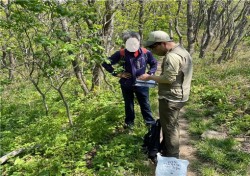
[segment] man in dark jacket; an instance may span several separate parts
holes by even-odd
[[[148,125],[155,123],[155,121],[152,115],[151,109],[149,101],[149,87],[135,86],[136,78],[145,73],[147,69],[147,65],[149,65],[149,69],[147,73],[151,75],[155,73],[157,69],[157,62],[150,51],[140,47],[140,35],[135,32],[127,32],[123,34],[123,40],[126,44],[126,48],[121,52],[121,50],[117,51],[111,56],[107,59],[111,62],[109,63],[104,62],[102,65],[108,72],[115,76],[120,78],[119,82],[121,86],[122,94],[124,99],[125,105],[125,123],[124,128],[132,128],[134,124],[135,115],[134,108],[134,93],[137,99],[140,106],[141,112],[145,122]],[[122,64],[123,69],[122,73],[114,70],[113,65],[118,64]]]

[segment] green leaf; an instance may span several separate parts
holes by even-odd
[[[22,165],[26,162],[25,161],[21,159],[19,157],[15,160],[14,165]]]

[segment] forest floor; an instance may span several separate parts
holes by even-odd
[[[198,159],[196,156],[196,150],[194,146],[192,145],[192,141],[196,139],[194,139],[193,140],[188,131],[188,122],[183,116],[183,115],[185,111],[184,107],[181,111],[179,118],[180,132],[180,159],[187,160],[189,161],[187,176],[198,176],[198,173],[196,169],[192,167],[198,160]],[[154,175],[156,167],[156,166],[151,163],[151,166],[154,171],[152,175]]]
[[[198,160],[196,156],[196,150],[194,146],[192,144],[192,140],[193,140],[189,134],[188,129],[188,123],[186,119],[184,118],[183,117],[183,113],[184,111],[182,109],[180,116],[179,122],[180,128],[180,159],[184,159],[189,161],[189,164],[187,176],[196,176],[198,175],[196,170],[194,169],[196,168],[192,168],[192,163],[197,162]]]

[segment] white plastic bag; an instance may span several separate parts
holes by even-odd
[[[157,153],[157,161],[156,172],[156,176],[187,176],[187,167],[189,163],[189,161],[187,160],[178,159],[174,157],[163,157],[159,154],[161,153]]]

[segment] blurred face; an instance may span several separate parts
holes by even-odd
[[[161,42],[158,42],[154,44],[149,47],[153,54],[155,54],[159,56],[164,56],[166,53],[167,52],[165,47],[165,43]]]
[[[138,50],[140,46],[139,40],[136,38],[130,38],[126,41],[125,46],[125,48],[130,52],[134,52]]]

